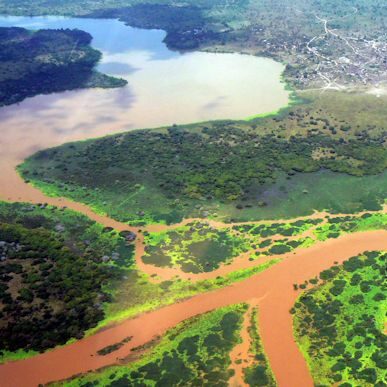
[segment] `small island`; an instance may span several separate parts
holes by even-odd
[[[85,88],[111,88],[124,86],[127,82],[122,79],[114,78],[98,72],[94,69],[101,57],[101,53],[90,47],[91,35],[83,31],[66,29],[62,30],[45,30],[31,31],[21,28],[0,28],[0,106],[8,105],[20,102],[26,98],[42,94]]]

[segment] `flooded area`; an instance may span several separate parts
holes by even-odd
[[[105,73],[128,79],[128,86],[118,89],[93,89],[64,92],[30,98],[17,105],[0,108],[0,200],[25,201],[69,207],[106,226],[110,226],[119,231],[130,229],[138,233],[138,229],[94,212],[87,206],[61,198],[49,198],[20,178],[15,168],[25,158],[38,150],[76,140],[81,140],[132,129],[194,122],[215,119],[242,119],[253,115],[275,111],[289,103],[289,93],[280,79],[285,66],[270,59],[236,54],[219,54],[198,52],[182,54],[168,50],[163,41],[166,33],[156,30],[143,30],[131,28],[118,21],[94,19],[75,19],[59,17],[0,17],[0,26],[18,26],[31,29],[52,28],[78,28],[93,34],[92,46],[104,54],[98,69]],[[386,231],[370,231],[345,235],[281,257],[281,261],[262,272],[233,285],[199,295],[110,326],[91,336],[25,360],[0,365],[1,386],[34,386],[68,378],[74,375],[119,363],[128,356],[133,348],[146,344],[188,318],[228,305],[246,302],[259,308],[259,324],[263,344],[279,386],[295,387],[313,385],[309,370],[293,338],[292,316],[288,313],[301,291],[293,290],[293,283],[302,283],[328,268],[366,250],[382,250],[387,248]],[[230,267],[222,266],[217,272],[189,277],[192,281],[226,274],[238,269],[252,267],[264,262],[250,262],[247,253],[237,258]],[[183,273],[173,270],[162,273],[144,264],[141,259],[144,253],[144,234],[138,236],[135,247],[137,266],[145,272],[173,277]],[[248,318],[245,318],[242,341],[233,354],[233,365],[248,352],[249,342],[247,336]],[[282,185],[268,193],[267,203],[273,206],[293,189]],[[132,335],[132,340],[107,356],[98,356],[98,350],[121,341]],[[167,230],[173,226],[149,225],[145,231],[152,232]],[[242,367],[236,367],[235,384],[242,384]],[[304,189],[291,199],[297,202],[300,196],[307,198],[313,195]],[[228,225],[210,219],[211,226],[222,228]],[[308,218],[321,217],[328,214],[320,212]],[[180,225],[195,221],[186,218]],[[324,182],[326,190],[332,190],[332,186]],[[376,190],[382,189],[375,182]]]
[[[24,185],[13,169],[25,158],[38,150],[58,145],[70,141],[86,139],[132,129],[196,122],[212,119],[242,119],[252,115],[274,111],[288,104],[289,94],[281,80],[284,65],[270,59],[237,54],[221,54],[197,52],[182,54],[168,50],[163,42],[165,32],[157,30],[146,30],[131,28],[116,20],[84,19],[57,17],[0,17],[0,26],[17,26],[29,29],[54,28],[79,28],[93,35],[92,46],[102,52],[103,56],[98,68],[102,72],[124,78],[128,81],[128,86],[117,89],[92,89],[63,92],[29,98],[19,104],[0,108],[0,167],[2,171],[0,178],[0,198],[11,200],[31,200],[40,195]]]
[[[322,246],[314,246],[307,250],[298,252],[276,265],[246,280],[218,290],[202,294],[139,316],[98,332],[94,335],[29,359],[4,364],[0,366],[0,376],[4,387],[22,386],[27,387],[50,382],[56,380],[62,380],[74,375],[118,363],[131,353],[131,349],[145,344],[188,318],[228,305],[258,300],[259,310],[259,323],[264,349],[268,357],[279,386],[293,387],[312,386],[313,382],[304,359],[295,342],[293,335],[292,315],[288,312],[301,292],[293,290],[293,284],[303,282],[318,275],[321,271],[330,268],[335,262],[340,263],[352,256],[368,250],[383,250],[387,248],[386,231],[371,231],[359,233],[348,234],[338,239],[329,240]],[[105,356],[97,356],[97,350],[121,341],[129,335],[133,336],[132,340],[117,350]]]

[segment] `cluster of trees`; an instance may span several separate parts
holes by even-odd
[[[168,266],[179,265],[184,272],[196,273],[213,271],[221,265],[242,252],[248,250],[248,244],[244,238],[233,235],[226,230],[214,230],[206,224],[197,223],[189,225],[191,229],[171,231],[167,233],[167,238],[160,241],[156,239],[158,243],[154,244],[148,243],[145,249],[146,253],[143,258],[143,262],[159,266]]]
[[[100,59],[102,53],[89,47],[92,38],[90,34],[79,30],[41,30],[33,32],[20,28],[0,28],[0,106],[19,102],[28,97],[36,95],[87,87],[117,87],[125,85],[126,81],[107,76],[94,72],[94,67]]]
[[[353,0],[349,6],[347,1],[334,2],[330,0],[311,1],[267,0],[256,1],[240,0],[187,0],[183,2],[176,0],[107,0],[85,1],[69,0],[65,2],[58,0],[45,1],[37,0],[27,2],[20,0],[11,1],[0,0],[0,13],[31,15],[52,14],[60,14],[78,16],[119,18],[130,25],[142,28],[161,28],[167,31],[166,42],[171,48],[182,50],[200,48],[226,46],[227,50],[248,50],[277,58],[288,63],[286,76],[300,86],[305,86],[308,82],[319,79],[315,66],[316,56],[305,48],[309,40],[323,32],[323,27],[313,15],[322,15],[329,20],[334,20],[334,27],[345,31],[344,35],[357,38],[370,40],[383,36],[386,11],[382,0]],[[324,47],[326,56],[338,59],[348,47],[336,44],[342,40],[330,39],[331,44]],[[374,73],[374,78],[378,80],[378,74],[383,68],[383,61],[367,67],[367,72]],[[337,72],[344,81],[349,77],[348,71]],[[286,19],[282,16],[284,8],[288,10]]]
[[[244,368],[244,379],[248,386],[253,387],[260,386],[271,387],[276,385],[274,377],[270,367],[270,364],[265,354],[258,327],[258,310],[254,309],[251,314],[250,321],[250,325],[248,329],[251,341],[249,352],[254,357],[248,368]]]
[[[264,238],[271,236],[277,235],[290,236],[296,235],[301,232],[305,226],[310,226],[317,225],[323,221],[320,219],[310,219],[306,220],[301,220],[286,224],[287,223],[277,223],[254,225],[243,225],[233,226],[233,229],[240,232],[258,236]]]
[[[64,241],[58,235],[42,228],[27,228],[18,224],[0,223],[0,334],[1,350],[13,351],[23,349],[41,351],[59,344],[64,344],[71,338],[80,338],[87,329],[96,325],[104,316],[102,304],[111,298],[102,290],[103,286],[118,277],[119,269],[99,264],[79,253],[77,254],[69,249]]]
[[[109,189],[112,181],[116,182],[115,189],[124,192],[138,184],[153,187],[168,198],[185,200],[202,198],[219,200],[225,202],[236,200],[248,200],[259,187],[274,181],[279,171],[286,173],[291,176],[298,172],[313,172],[323,168],[355,175],[375,174],[383,171],[385,167],[385,150],[382,145],[371,141],[352,139],[345,141],[320,134],[306,136],[292,136],[288,140],[272,134],[262,135],[253,130],[247,131],[219,124],[211,128],[205,128],[199,133],[176,127],[170,128],[167,132],[153,131],[143,131],[119,135],[119,142],[115,136],[91,141],[87,145],[79,144],[45,151],[35,154],[28,162],[29,175],[25,172],[27,168],[23,166],[25,178],[42,179],[51,179],[59,184],[68,183],[74,186]],[[338,157],[317,159],[313,157],[313,152],[320,147],[333,149]],[[44,169],[42,163],[50,162],[50,169]],[[359,162],[353,163],[356,158]]]
[[[386,254],[381,252],[366,252],[364,256],[354,257],[345,262],[342,267],[335,266],[320,273],[320,279],[325,282],[318,287],[303,294],[295,306],[294,310],[299,327],[297,335],[301,337],[308,337],[309,343],[307,350],[312,361],[311,368],[319,369],[317,374],[321,374],[321,367],[329,367],[326,376],[332,383],[343,382],[344,370],[349,379],[359,385],[384,385],[380,378],[387,365],[385,356],[384,335],[375,317],[375,313],[386,299],[385,290],[385,264]]]
[[[241,309],[225,313],[217,324],[212,324],[205,321],[200,331],[190,332],[188,327],[179,334],[168,337],[178,344],[175,349],[164,351],[155,359],[140,366],[134,366],[121,376],[112,374],[109,379],[115,379],[109,383],[109,387],[129,386],[134,384],[143,385],[154,384],[158,386],[199,385],[206,385],[227,386],[233,371],[229,370],[230,360],[229,353],[238,341],[238,333],[242,319]]]
[[[35,0],[24,13],[33,14],[71,14],[76,16],[80,15],[97,18],[117,18],[132,26],[140,28],[161,29],[167,31],[166,42],[172,49],[187,50],[194,49],[204,44],[215,43],[222,41],[224,32],[231,30],[222,21],[210,14],[213,7],[222,10],[226,7],[240,10],[249,3],[245,0],[235,0],[231,3],[225,0],[208,1],[210,0],[192,1],[182,3],[178,1],[147,1],[143,2],[128,0],[103,0],[83,2],[81,7],[77,1],[71,0],[64,3],[60,1],[52,1],[48,4]],[[0,13],[10,12],[12,15],[23,12],[24,5],[17,1],[13,4],[3,4],[0,0]]]

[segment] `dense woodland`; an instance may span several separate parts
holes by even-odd
[[[101,58],[100,52],[89,47],[92,38],[90,34],[79,30],[41,30],[33,32],[17,27],[13,28],[0,28],[0,105],[8,105],[36,95],[87,87],[119,87],[125,85],[126,81],[107,76],[93,71],[94,67]]]
[[[359,176],[379,174],[385,170],[387,160],[383,126],[385,111],[376,103],[373,112],[363,112],[366,100],[360,99],[354,104],[355,98],[347,111],[342,103],[341,114],[325,113],[324,101],[316,100],[311,103],[290,109],[281,115],[248,123],[234,122],[217,122],[188,126],[175,126],[161,130],[145,130],[116,135],[86,142],[70,144],[39,152],[27,160],[19,169],[24,177],[48,190],[52,187],[56,193],[104,206],[113,204],[119,214],[121,201],[131,201],[138,212],[145,211],[156,212],[155,206],[163,206],[173,213],[175,207],[185,203],[204,202],[231,203],[238,208],[265,205],[258,196],[259,189],[273,183],[281,173],[291,180],[296,173],[314,172],[323,169]],[[154,197],[148,203],[140,200],[147,197]],[[136,200],[143,204],[143,208],[135,205]],[[325,98],[336,102],[333,95]],[[181,210],[189,214],[190,208]]]
[[[122,274],[122,263],[129,268],[132,262],[132,246],[126,246],[124,238],[105,232],[102,227],[82,216],[58,209],[46,207],[32,207],[20,204],[11,205],[0,204],[0,350],[15,351],[20,349],[42,351],[67,342],[70,338],[81,338],[86,330],[94,326],[104,317],[103,304],[110,301],[111,297],[103,288],[116,281]]]
[[[386,254],[381,252],[367,252],[359,257],[352,257],[341,266],[336,266],[322,272],[319,277],[309,282],[315,285],[320,281],[319,286],[304,293],[299,299],[292,311],[295,315],[295,331],[302,348],[306,356],[316,384],[323,385],[331,385],[339,383],[343,385],[381,386],[385,385],[386,368],[387,364],[384,329],[385,317],[386,284],[385,280],[386,272]]]
[[[210,21],[204,17],[202,9],[196,6],[177,7],[169,5],[159,4],[136,4],[129,8],[96,11],[87,16],[110,18],[118,18],[133,27],[155,29],[162,29],[167,31],[165,42],[170,48],[182,50],[187,50],[199,48],[204,42],[208,44],[211,40],[214,43],[220,39],[219,29],[214,24],[210,30],[205,25]]]

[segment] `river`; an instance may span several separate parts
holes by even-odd
[[[367,250],[387,250],[386,231],[370,231],[351,234],[324,242],[322,246],[314,246],[307,250],[299,251],[261,273],[241,282],[211,292],[205,293],[160,309],[147,313],[100,331],[94,335],[25,360],[0,365],[0,377],[2,387],[34,387],[40,383],[44,384],[51,381],[62,380],[74,375],[119,363],[119,359],[125,358],[131,353],[131,349],[145,344],[187,318],[225,306],[242,302],[251,302],[259,305],[259,323],[263,344],[279,386],[284,387],[311,387],[313,383],[305,362],[295,342],[293,335],[292,316],[289,311],[301,292],[293,289],[293,283],[301,283],[318,275],[321,271]],[[97,351],[110,345],[120,342],[128,336],[133,336],[132,340],[117,350],[105,356],[98,356]]]
[[[289,95],[280,79],[285,66],[269,59],[233,54],[192,53],[182,54],[168,50],[162,42],[165,35],[162,31],[133,29],[115,20],[72,19],[57,17],[0,17],[0,26],[19,26],[32,29],[45,28],[80,28],[94,35],[92,45],[103,52],[103,58],[98,67],[100,71],[128,79],[128,86],[120,89],[108,90],[93,89],[67,92],[30,98],[19,104],[0,109],[0,199],[51,203],[55,205],[66,205],[118,230],[129,228],[123,224],[94,213],[84,205],[57,198],[48,198],[22,180],[15,171],[15,167],[26,157],[38,150],[70,141],[83,139],[131,129],[224,118],[241,119],[245,117],[278,109],[288,103]],[[0,365],[1,386],[33,386],[116,363],[118,357],[125,357],[133,347],[143,344],[189,317],[233,303],[254,301],[259,304],[262,339],[272,367],[280,386],[312,386],[310,374],[293,338],[291,316],[288,312],[299,293],[294,291],[292,285],[313,277],[336,261],[341,262],[351,256],[369,249],[385,249],[387,239],[384,231],[348,235],[294,254],[271,268],[242,282],[174,304],[123,322],[82,340],[23,361]],[[110,355],[102,357],[94,355],[98,349],[117,342],[133,334],[134,339]]]

